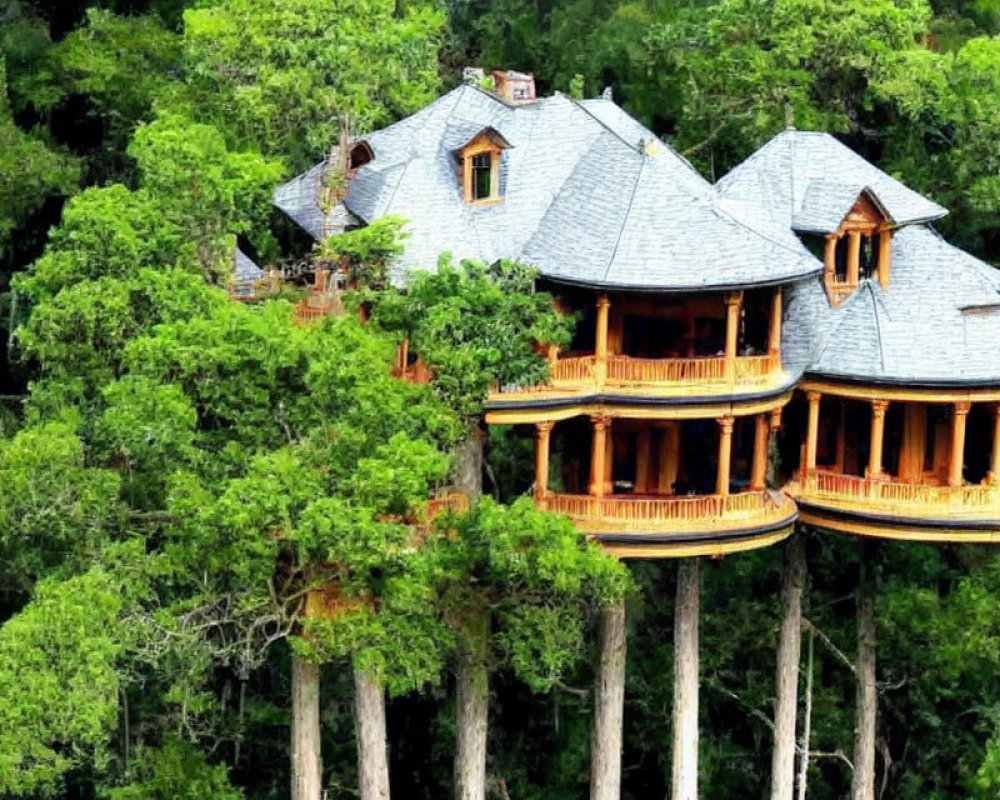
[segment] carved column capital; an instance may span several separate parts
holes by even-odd
[[[959,401],[954,404],[954,414],[961,416],[967,416],[971,409],[971,401]]]
[[[610,427],[611,419],[607,414],[594,414],[589,416],[595,430],[603,431]]]
[[[880,418],[884,417],[889,406],[889,400],[872,400],[872,407],[873,415]]]
[[[727,415],[716,419],[718,424],[719,424],[721,432],[725,435],[730,435],[732,432],[734,427],[735,417],[731,415]]]
[[[604,293],[600,293],[597,298],[597,308],[606,308],[610,307],[610,300],[608,294]]]
[[[540,421],[535,423],[536,429],[536,435],[542,435],[547,434],[553,429],[554,425],[554,421]]]
[[[819,403],[821,399],[822,395],[819,391],[807,391],[807,398],[810,404]]]
[[[769,413],[769,426],[772,433],[781,429],[782,423],[782,408],[776,408]]]

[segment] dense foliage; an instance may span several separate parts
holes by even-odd
[[[388,692],[391,775],[399,797],[447,797],[454,738],[453,678],[456,653],[473,651],[491,680],[489,789],[495,797],[573,799],[587,794],[593,611],[627,591],[628,571],[582,543],[564,520],[535,513],[521,498],[531,484],[531,442],[518,431],[490,429],[485,440],[487,498],[433,526],[423,523],[424,501],[448,482],[456,445],[471,436],[490,385],[537,381],[547,368],[534,343],[566,341],[567,329],[520,265],[443,264],[397,293],[386,281],[402,220],[390,220],[332,241],[322,257],[347,261],[373,324],[344,317],[302,328],[281,296],[248,306],[227,296],[236,243],[267,264],[291,244],[269,207],[275,185],[326,156],[343,131],[380,127],[434,100],[469,63],[534,71],[541,89],[593,96],[604,89],[714,178],[788,125],[829,130],[887,171],[951,209],[942,232],[986,259],[1000,260],[1000,3],[995,0],[350,0],[8,0],[0,6],[0,306],[5,338],[0,436],[0,795],[5,797],[272,798],[287,796],[290,653],[323,664],[323,747],[330,800],[356,794],[349,665],[377,674]],[[990,549],[898,545],[879,551],[880,767],[887,799],[995,798],[1000,790],[1000,571]],[[781,559],[776,549],[714,562],[704,570],[702,634],[702,788],[706,800],[766,795]],[[859,558],[852,542],[807,531],[811,575],[806,612],[813,663],[811,799],[846,796],[853,721],[854,592]],[[632,566],[624,787],[630,798],[664,797],[670,754],[673,564],[645,563]],[[395,347],[403,337],[435,373],[430,386],[404,384],[390,376]],[[319,589],[340,614],[305,620],[305,605]]]

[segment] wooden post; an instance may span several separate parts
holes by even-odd
[[[780,348],[782,317],[782,287],[776,287],[772,299],[772,303],[768,344],[768,353],[773,356],[780,355]]]
[[[613,477],[615,457],[615,443],[614,438],[615,430],[612,419],[608,418],[607,423],[606,448],[604,482],[604,494],[607,495],[613,494]]]
[[[858,286],[860,282],[860,256],[861,234],[859,231],[849,231],[849,242],[847,272],[848,284],[852,287]]]
[[[965,446],[967,418],[972,404],[965,401],[955,403],[954,408],[950,457],[949,478],[949,486],[958,487],[963,485],[964,452]]]
[[[321,774],[319,676],[318,667],[304,660],[293,651],[292,658],[291,783],[291,800],[320,800],[322,789]]]
[[[717,420],[720,427],[716,494],[723,497],[729,495],[729,488],[731,468],[732,442],[732,436],[734,424],[734,416],[725,416]]]
[[[595,352],[595,366],[597,381],[599,387],[604,385],[607,373],[608,338],[610,302],[608,295],[603,293],[598,296],[597,305]]]
[[[608,418],[601,415],[591,416],[593,427],[591,463],[591,471],[589,493],[596,497],[603,497],[605,493],[605,465],[607,450]]]
[[[995,485],[1000,483],[1000,402],[994,406],[994,423],[991,464],[991,470],[989,476],[989,482]]]
[[[404,338],[400,344],[398,352],[398,366],[400,370],[400,374],[405,377],[405,372],[408,364],[409,352],[408,354],[409,342],[408,338]]]
[[[815,472],[817,456],[817,448],[821,394],[812,390],[807,395],[809,405],[805,457],[805,474],[807,478]]]
[[[825,278],[827,283],[831,283],[836,272],[836,250],[838,239],[837,235],[829,233],[826,237],[826,241],[824,253],[824,264]]]
[[[882,464],[884,444],[885,416],[890,402],[886,400],[874,400],[872,404],[872,412],[868,478],[873,479],[879,479],[882,475]]]
[[[547,504],[550,455],[550,441],[553,422],[549,421],[536,423],[536,435],[535,439],[536,449],[536,467],[535,492],[536,506],[541,509],[545,508]]]
[[[598,669],[595,677],[594,716],[591,745],[591,800],[619,800],[620,795],[624,694],[626,671],[626,632],[624,599],[615,605],[601,610]]]
[[[678,565],[676,601],[674,611],[674,685],[673,690],[671,796],[672,800],[698,800],[698,749],[699,729],[698,725],[699,687],[699,600],[700,564],[698,558],[683,558]]]
[[[637,494],[647,494],[650,489],[649,485],[651,454],[651,428],[647,425],[637,431],[636,448],[636,467],[635,472],[636,476],[634,490]]]
[[[765,487],[770,429],[767,414],[760,414],[756,416],[755,440],[750,485],[750,491],[762,491]]]
[[[802,598],[806,582],[805,544],[801,533],[795,533],[785,543],[782,583],[782,616],[780,628],[777,661],[774,737],[775,743],[772,755],[771,788],[770,800],[792,800],[795,780],[795,744],[801,638]]]
[[[725,352],[725,371],[727,382],[731,385],[735,385],[736,375],[736,363],[740,312],[742,300],[742,292],[733,292],[726,295],[726,329]]]
[[[674,420],[665,424],[661,430],[659,461],[659,471],[657,489],[660,494],[674,494],[674,485],[677,479],[681,451],[680,442],[681,429],[679,423]]]
[[[842,473],[845,469],[846,457],[846,404],[844,400],[840,400],[840,405],[838,426],[836,436],[835,471]]]
[[[887,228],[879,233],[878,281],[883,288],[888,288],[890,279],[891,253],[891,233]]]

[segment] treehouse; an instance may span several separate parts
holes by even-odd
[[[759,200],[804,237],[819,236],[825,260],[823,278],[798,283],[788,292],[782,347],[788,364],[802,373],[795,401],[789,408],[781,457],[789,494],[795,498],[803,521],[828,529],[867,536],[938,541],[995,541],[1000,539],[1000,355],[1000,273],[945,242],[926,223],[947,213],[868,164],[826,135],[786,131],[718,183],[722,195]]]
[[[620,557],[716,555],[767,545],[787,536],[796,517],[829,529],[862,535],[981,541],[1000,533],[1000,361],[992,351],[1000,333],[1000,282],[992,269],[946,244],[926,225],[948,212],[877,169],[826,134],[783,132],[712,187],[680,156],[606,97],[579,101],[560,94],[538,99],[530,74],[494,73],[495,92],[465,84],[394,125],[352,141],[343,196],[331,203],[324,163],[277,189],[275,203],[316,240],[391,215],[407,219],[405,249],[390,277],[403,286],[409,269],[434,270],[442,253],[489,263],[508,258],[534,266],[560,312],[575,318],[574,339],[564,351],[538,343],[550,366],[544,385],[497,385],[488,397],[486,422],[529,430],[535,439],[534,496],[538,507],[568,515],[580,530]],[[403,345],[395,372],[402,377],[425,381],[432,375]]]

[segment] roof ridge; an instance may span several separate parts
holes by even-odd
[[[754,205],[767,212],[767,209],[754,203],[740,199],[732,198],[723,198],[713,189],[712,211],[730,222],[779,247],[803,259],[807,256],[788,245],[774,238],[767,233],[749,225],[741,220],[723,207],[719,206],[716,201],[727,200],[734,202],[744,202],[750,205]],[[807,255],[820,265],[818,271],[822,269],[821,262],[805,250]]]
[[[615,244],[608,261],[604,276],[604,281],[606,282],[619,247],[625,228],[628,223],[632,207],[643,172],[646,166],[646,159],[644,156],[640,163],[626,209],[616,239]]]
[[[877,344],[880,362],[880,367],[883,373],[887,371],[886,363],[885,344],[882,333],[882,326],[880,318],[880,306],[884,314],[888,315],[888,311],[877,294],[871,280],[869,278],[861,287],[867,289],[872,298],[873,310],[873,315],[875,323],[876,340]]]
[[[561,97],[567,99],[575,107],[581,110],[633,151],[639,153],[640,149],[638,145],[629,143],[626,139],[609,125],[602,120],[575,98],[560,91],[556,90],[553,97]]]

